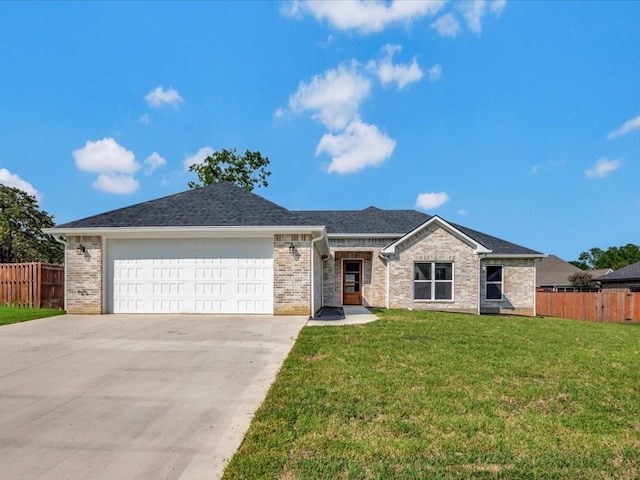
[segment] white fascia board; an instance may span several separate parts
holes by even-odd
[[[330,233],[327,234],[328,238],[333,239],[357,239],[361,238],[366,239],[392,238],[400,238],[404,236],[404,233],[395,233],[397,234],[390,233],[370,234],[372,233],[360,234],[350,234]]]
[[[548,256],[547,254],[506,254],[490,253],[482,255],[482,258],[488,258],[497,259],[501,258],[508,259],[540,259],[544,258]]]
[[[474,248],[475,253],[480,254],[487,254],[493,251],[489,249],[450,224],[438,216],[434,216],[400,238],[383,249],[382,249],[381,253],[386,254],[394,254],[397,246],[429,226],[434,223],[438,223],[443,228],[461,240]]]
[[[260,226],[181,226],[179,227],[107,227],[85,228],[65,228],[59,229],[55,227],[43,229],[44,233],[59,236],[100,236],[104,238],[155,238],[160,236],[164,238],[181,238],[212,237],[225,238],[270,237],[276,234],[311,234],[314,238],[322,237],[325,232],[324,226],[270,226],[266,227]]]

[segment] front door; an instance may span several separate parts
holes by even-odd
[[[362,260],[345,260],[343,266],[343,304],[348,305],[361,305],[362,303],[361,287],[362,273]]]

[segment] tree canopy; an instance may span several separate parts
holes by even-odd
[[[568,281],[575,287],[582,291],[589,291],[593,289],[597,286],[595,281],[590,273],[586,271],[578,272],[573,274],[568,277]]]
[[[197,174],[200,183],[191,181],[187,184],[191,189],[226,181],[231,182],[248,191],[252,191],[257,186],[268,186],[267,177],[272,174],[267,169],[270,160],[258,151],[252,152],[247,150],[244,155],[239,155],[234,148],[229,150],[223,149],[205,158],[202,163],[194,164],[189,167],[189,171]]]
[[[55,263],[64,263],[64,247],[50,235],[43,233],[42,228],[54,227],[53,217],[46,212],[41,210],[35,197],[19,189],[0,184],[0,263],[40,262]]]
[[[610,268],[615,270],[640,261],[640,246],[630,243],[626,245],[618,247],[613,246],[605,250],[595,247],[580,254],[577,261],[571,261],[570,263],[584,270],[595,269]]]

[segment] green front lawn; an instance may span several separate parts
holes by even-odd
[[[18,307],[0,306],[0,325],[3,325],[31,320],[41,318],[64,314],[64,310],[58,309],[50,309],[46,308],[42,309],[37,309]]]
[[[549,318],[540,319],[379,310],[381,320],[364,326],[304,328],[251,426],[242,445],[225,470],[224,479],[414,479],[449,478],[640,479],[640,328],[634,325],[598,324]]]

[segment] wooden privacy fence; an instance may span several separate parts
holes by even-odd
[[[598,292],[537,292],[536,303],[536,312],[540,315],[599,322],[623,323],[628,322],[640,322],[640,293],[631,293],[626,290],[607,290]]]
[[[0,264],[0,305],[18,306],[36,308],[63,308],[64,298],[64,266],[44,263],[17,263],[15,264]]]

